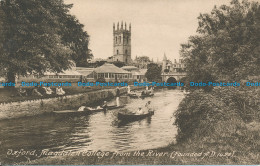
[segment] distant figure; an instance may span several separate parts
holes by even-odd
[[[19,96],[24,97],[22,96],[27,96],[28,95],[26,90],[24,89],[20,86],[18,90],[18,92]]]
[[[35,87],[32,92],[32,96],[44,96],[39,92],[37,87]]]
[[[146,85],[145,94],[148,94],[149,92],[149,87],[147,86]]]
[[[127,87],[128,91],[127,92],[129,95],[131,93],[131,89],[129,85]]]
[[[104,101],[103,105],[101,107],[105,109],[107,109],[107,101]]]
[[[50,87],[43,87],[44,90],[47,95],[51,95],[53,92]]]
[[[120,98],[119,100],[120,95],[120,91],[118,87],[116,89],[116,103],[119,108],[120,104]]]
[[[60,87],[56,88],[56,94],[59,95],[65,95],[65,91],[61,88],[63,87],[58,86]]]

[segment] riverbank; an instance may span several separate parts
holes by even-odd
[[[104,100],[108,101],[114,98],[116,94],[116,88],[104,88],[92,90],[85,89],[81,88],[76,90],[78,91],[74,90],[75,93],[69,93],[63,96],[57,96],[37,98],[29,98],[25,99],[20,97],[18,101],[5,103],[0,103],[0,120],[7,119],[18,118],[28,116],[32,116],[55,111],[76,109],[83,105],[91,106],[101,104]],[[127,86],[119,88],[121,94],[127,93]],[[132,87],[132,89],[138,89],[141,87]]]
[[[56,95],[55,92],[55,88],[51,88],[54,93],[49,95],[44,94],[44,92],[42,91],[39,92],[42,94],[44,95],[42,96],[35,96],[31,95],[31,93],[34,87],[25,87],[22,89],[26,90],[27,94],[27,96],[21,96],[18,94],[19,88],[19,87],[14,88],[12,89],[8,89],[1,87],[0,90],[0,104],[7,103],[15,102],[19,102],[31,100],[43,99],[59,97],[59,95]],[[114,89],[114,87],[103,87],[99,86],[87,87],[81,87],[77,86],[77,83],[72,83],[72,86],[69,87],[65,87],[67,86],[62,87],[65,92],[65,95],[73,95],[77,94],[90,92],[107,89]],[[44,89],[40,89],[42,90]]]

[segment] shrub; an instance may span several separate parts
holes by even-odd
[[[178,132],[177,141],[184,141],[188,139],[192,139],[197,138],[201,139],[208,138],[212,138],[219,139],[225,137],[230,137],[238,133],[240,129],[244,127],[246,122],[250,121],[255,120],[259,117],[260,103],[259,99],[260,95],[259,90],[255,89],[251,89],[239,87],[220,87],[215,89],[210,93],[206,93],[202,90],[196,90],[187,96],[180,104],[178,109],[175,114],[176,118],[175,124],[178,128]]]

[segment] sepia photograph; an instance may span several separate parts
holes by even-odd
[[[0,165],[206,165],[260,165],[260,0],[55,0],[0,0]]]

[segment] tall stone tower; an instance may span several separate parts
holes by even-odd
[[[127,31],[127,26],[126,22],[124,27],[123,22],[121,22],[121,26],[119,28],[119,23],[117,23],[117,29],[115,26],[115,22],[113,25],[113,61],[118,61],[126,63],[124,64],[129,64],[132,62],[131,57],[131,24],[129,24],[129,28]]]

